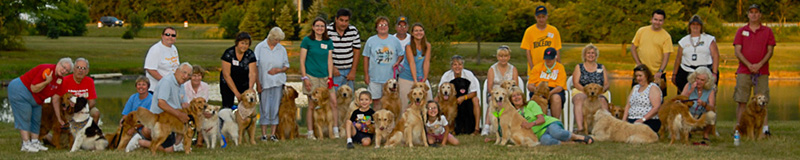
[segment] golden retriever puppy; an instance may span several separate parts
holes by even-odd
[[[669,144],[673,144],[676,139],[683,139],[685,144],[689,144],[688,137],[689,132],[694,128],[698,128],[703,127],[708,124],[713,124],[717,115],[713,112],[708,112],[700,117],[700,119],[695,119],[689,111],[689,107],[695,103],[686,96],[679,95],[663,103],[659,110],[659,119],[662,123],[660,130],[661,135],[667,135],[663,132],[669,132],[671,140]]]
[[[182,134],[183,138],[182,142],[185,147],[191,146],[192,138],[195,132],[195,115],[198,113],[191,113],[185,108],[178,109],[180,112],[187,113],[190,119],[188,123],[183,123],[176,117],[167,113],[154,114],[147,109],[140,106],[136,111],[130,112],[138,117],[139,117],[139,122],[146,127],[152,129],[152,136],[151,146],[160,146],[173,131],[177,134]],[[156,155],[157,147],[150,147],[152,155]],[[185,153],[187,154],[191,153],[191,149],[184,149]]]
[[[550,98],[550,90],[548,86],[548,82],[544,81],[539,83],[533,92],[534,93],[532,97],[531,96],[531,100],[536,102],[538,105],[542,107],[542,111],[544,115],[548,115],[549,102]]]
[[[501,83],[500,87],[508,91],[511,91],[512,88],[514,88],[518,87],[518,82],[515,80],[506,80]]]
[[[583,130],[584,134],[589,134],[592,128],[594,120],[593,116],[595,112],[602,109],[602,105],[603,101],[598,97],[604,92],[603,87],[598,84],[591,83],[584,86],[583,92],[588,97],[584,101],[582,106],[583,120],[583,126],[586,128]]]
[[[402,110],[402,106],[400,105],[398,88],[397,81],[396,79],[389,79],[383,84],[382,91],[382,96],[380,99],[380,107],[375,107],[378,109],[386,109],[393,112],[394,114],[399,115],[401,114]]]
[[[296,122],[297,108],[295,101],[299,94],[293,87],[286,85],[284,88],[283,93],[280,104],[278,114],[279,119],[279,123],[276,130],[276,137],[281,140],[297,138],[299,136],[298,125]]]
[[[428,145],[427,136],[425,132],[424,124],[426,121],[426,116],[424,116],[427,112],[424,101],[427,94],[422,88],[415,88],[408,94],[409,98],[412,102],[406,110],[402,115],[402,117],[404,124],[404,128],[403,133],[405,137],[405,141],[409,147],[413,147],[413,144],[422,144],[427,147]]]
[[[623,120],[624,111],[624,107],[620,106],[617,106],[609,103],[609,111],[612,115],[618,119]]]
[[[499,107],[494,108],[493,112],[500,114],[500,118],[499,123],[502,131],[502,135],[499,145],[506,145],[510,139],[516,146],[524,146],[531,147],[539,145],[538,138],[531,129],[522,127],[522,124],[528,121],[523,116],[515,112],[517,110],[512,105],[510,101],[510,93],[502,88],[494,88],[492,91],[492,98],[490,103],[495,103],[494,105]]]
[[[603,110],[599,110],[594,113],[594,117],[595,125],[592,130],[595,139],[599,141],[607,141],[620,142],[634,144],[650,143],[657,142],[659,138],[657,134],[648,126],[640,123],[632,124],[616,118],[607,111]]]
[[[242,95],[244,97],[239,101],[238,108],[234,112],[239,129],[238,132],[242,142],[246,142],[244,138],[249,138],[251,144],[256,144],[255,138],[256,122],[258,121],[257,116],[256,108],[258,108],[258,95],[255,90],[251,89],[245,90]],[[247,136],[244,135],[247,134]]]
[[[742,113],[740,121],[739,119],[739,124],[736,128],[742,136],[747,138],[751,140],[759,140],[764,138],[764,134],[761,131],[766,114],[766,109],[768,101],[767,96],[760,94],[758,94],[752,97],[751,97],[746,109]]]
[[[458,104],[456,95],[455,86],[451,83],[442,83],[439,87],[437,98],[442,114],[446,117],[448,122],[452,122],[445,128],[449,131],[454,131],[455,124],[454,121],[458,111]]]
[[[324,134],[327,133],[329,134],[329,138],[339,138],[334,136],[333,128],[335,119],[333,118],[332,109],[330,105],[330,93],[328,89],[324,87],[320,87],[313,90],[311,98],[318,105],[315,107],[310,107],[309,109],[313,110],[314,133],[316,137],[320,140],[324,139]]]
[[[343,116],[339,116],[339,133],[345,133],[345,125],[349,116],[350,113],[347,112],[351,112],[354,110],[349,110],[351,102],[354,101],[355,97],[354,98],[353,89],[348,85],[341,85],[336,92],[336,98],[338,113],[341,115],[345,115]]]
[[[404,123],[396,123],[395,116],[392,112],[384,109],[378,111],[373,114],[373,118],[375,122],[374,128],[376,129],[375,134],[375,148],[380,148],[382,143],[386,140],[385,147],[392,147],[398,144],[401,144],[403,137],[402,131],[404,130]]]

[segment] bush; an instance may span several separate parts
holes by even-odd
[[[132,39],[134,38],[134,34],[133,31],[129,30],[127,30],[127,32],[126,30],[122,36],[123,39]]]
[[[245,12],[242,8],[238,7],[233,7],[223,12],[222,17],[219,21],[219,28],[223,28],[224,32],[222,37],[226,39],[231,39],[235,37],[235,36],[239,31],[239,24],[241,23],[242,17],[244,17]]]
[[[145,21],[145,16],[146,16],[143,11],[142,14],[140,14],[135,12],[131,12],[128,17],[130,25],[129,25],[128,29],[122,36],[123,39],[133,39],[144,26]]]
[[[87,32],[86,24],[90,22],[90,19],[88,15],[88,8],[84,3],[71,1],[63,1],[55,4],[53,8],[47,8],[41,13],[36,15],[39,19],[36,24],[36,27],[40,35],[46,35],[50,38],[58,38],[58,36],[81,36]]]

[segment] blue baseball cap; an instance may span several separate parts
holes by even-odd
[[[546,15],[548,14],[547,10],[545,6],[538,6],[535,11],[535,15],[537,16],[541,14],[545,14]]]
[[[543,57],[543,59],[547,60],[551,60],[556,58],[557,52],[555,48],[550,47],[546,49],[545,49]]]

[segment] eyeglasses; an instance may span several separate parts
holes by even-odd
[[[88,70],[88,67],[76,66],[75,68],[79,70]]]
[[[389,25],[387,24],[379,24],[376,26],[381,27],[386,27]]]
[[[326,26],[324,25],[313,25],[313,27],[319,28],[323,28]]]
[[[431,110],[437,109],[438,111],[438,108],[436,107],[429,107],[426,109]]]
[[[178,34],[165,33],[164,36],[166,36],[171,37],[169,36],[173,37],[176,37],[177,35]]]

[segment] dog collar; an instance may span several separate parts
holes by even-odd
[[[503,113],[505,108],[501,108],[501,110],[500,111],[496,111],[492,113],[494,116],[498,118],[501,117],[502,113]]]
[[[70,125],[70,131],[73,133],[75,133],[86,126],[90,120],[90,118],[87,118],[87,119],[81,122],[77,122],[73,120],[71,120],[69,121]]]

